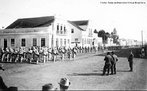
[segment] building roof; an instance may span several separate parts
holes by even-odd
[[[28,28],[41,27],[46,27],[51,25],[51,24],[54,20],[55,19],[54,16],[47,16],[43,17],[39,17],[31,18],[26,18],[18,19],[7,27],[6,29],[20,28]]]
[[[71,21],[74,23],[79,26],[86,25],[88,25],[88,22],[90,21],[86,20],[81,20],[79,21]]]
[[[70,21],[84,31],[86,31],[87,26],[88,26],[88,22],[90,21],[87,20],[82,20],[78,21]],[[82,26],[86,26],[86,27],[82,27]]]
[[[77,28],[81,30],[84,30],[81,28],[77,25],[71,21],[68,21],[68,22]]]

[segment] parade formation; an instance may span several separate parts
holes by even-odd
[[[70,48],[60,47],[51,48],[45,47],[35,47],[33,46],[29,48],[23,47],[16,48],[14,49],[9,47],[8,49],[8,47],[5,49],[1,48],[0,51],[0,59],[1,57],[0,61],[3,62],[10,62],[17,63],[15,62],[20,63],[18,62],[23,63],[21,62],[28,63],[44,63],[50,61],[56,62],[58,60],[56,59],[63,60],[65,59],[65,57],[69,59],[70,60],[74,60],[75,56],[76,58],[77,53],[81,53],[96,52],[97,49],[98,49],[100,48],[93,47],[89,48],[91,47],[74,47],[72,48],[68,47]]]

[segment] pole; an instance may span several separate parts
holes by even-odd
[[[143,30],[141,31],[142,43],[142,48],[143,46]]]

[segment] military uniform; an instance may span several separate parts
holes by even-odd
[[[109,75],[109,73],[111,66],[111,61],[113,60],[110,54],[111,53],[107,53],[107,54],[104,59],[105,63],[103,70],[103,74],[104,76],[106,71],[107,71],[107,75]]]
[[[116,56],[112,51],[112,56],[113,60],[111,62],[111,74],[116,74],[116,63],[118,60],[117,54]]]

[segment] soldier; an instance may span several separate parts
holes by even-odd
[[[64,60],[65,59],[65,55],[66,51],[65,47],[63,48],[61,48],[61,57],[62,55],[61,59]]]
[[[52,58],[55,63],[57,56],[58,52],[57,54],[57,48],[53,48],[52,51]]]
[[[111,62],[111,74],[116,74],[116,63],[118,60],[117,54],[116,56],[115,54],[112,50],[111,54],[113,59]]]
[[[132,52],[133,51],[130,51],[130,55],[129,55],[128,59],[130,70],[131,71],[133,71],[133,60],[134,56]]]
[[[11,47],[9,48],[10,54],[9,62],[13,62],[12,61],[14,51]]]
[[[36,47],[33,51],[33,58],[36,62],[37,65],[39,62],[39,52],[37,48]]]
[[[6,56],[5,51],[2,47],[1,50],[1,62],[4,62],[5,58],[5,54]]]
[[[59,81],[60,90],[63,91],[67,91],[69,87],[69,86],[71,83],[70,84],[69,79],[65,78],[61,78],[60,83]]]
[[[43,50],[43,58],[44,64],[46,61],[47,59],[48,61],[48,51],[47,47],[44,47]]]
[[[104,59],[105,63],[103,70],[103,74],[101,75],[105,75],[106,70],[107,71],[107,75],[109,75],[109,73],[111,66],[111,61],[113,60],[111,56],[110,52],[107,52],[107,54]]]
[[[0,70],[4,70],[2,71],[6,70],[4,69],[2,64],[0,64]]]
[[[50,61],[52,57],[52,53],[51,55],[52,52],[52,49],[50,47],[48,50],[48,58]]]
[[[71,59],[71,55],[72,53],[71,48],[68,48],[67,51],[67,55],[69,59],[70,61]]]
[[[72,50],[72,55],[73,61],[77,53],[77,51],[74,47]]]

